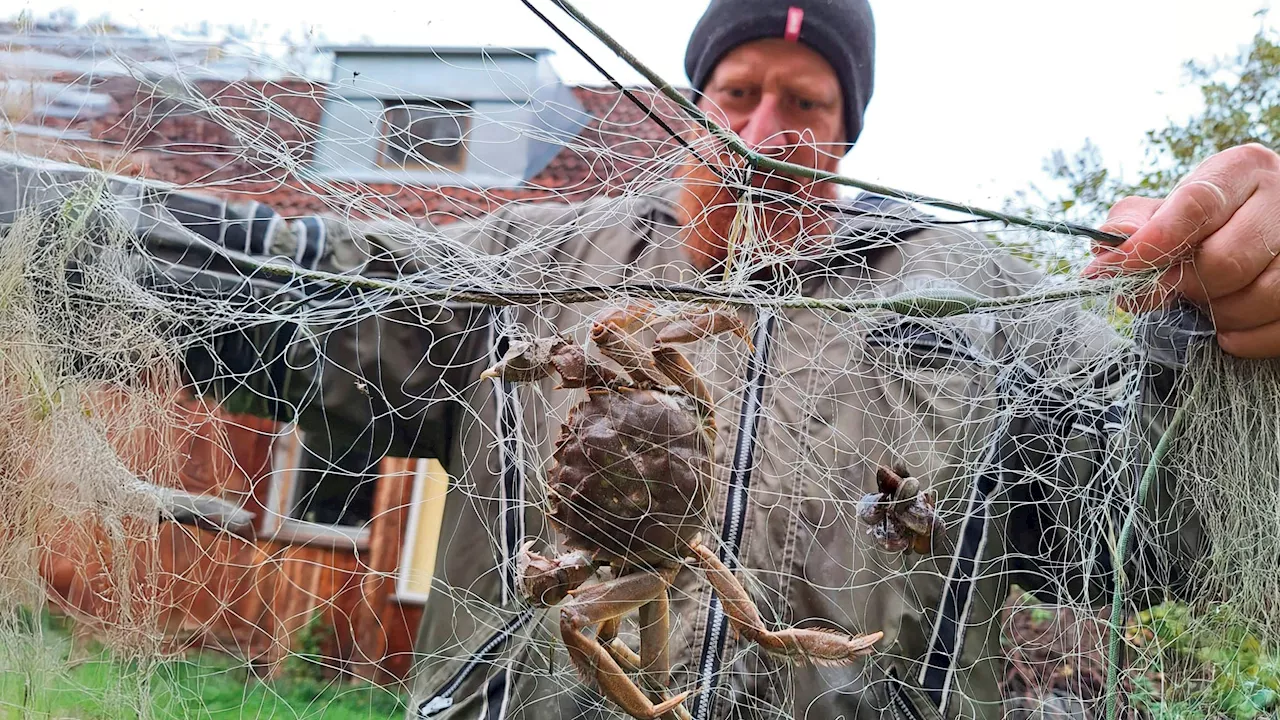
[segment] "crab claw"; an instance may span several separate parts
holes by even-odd
[[[868,536],[872,538],[875,544],[880,550],[890,553],[900,553],[911,547],[913,538],[904,533],[901,525],[893,522],[883,522],[869,528]]]
[[[856,513],[859,520],[870,526],[867,532],[877,547],[888,552],[911,550],[923,555],[930,553],[934,539],[945,535],[946,527],[937,515],[933,493],[921,490],[919,481],[902,468],[890,469],[882,466],[877,469],[877,484],[880,492],[867,494],[858,503]]]
[[[861,522],[868,525],[873,525],[883,522],[888,512],[888,505],[882,493],[868,493],[859,500],[856,507],[856,515]]]
[[[513,382],[534,382],[558,373],[562,381],[556,388],[580,388],[605,387],[617,381],[617,375],[608,367],[586,355],[583,348],[569,339],[557,337],[516,342],[498,363],[481,373],[481,379],[499,378]]]
[[[907,473],[901,473],[897,470],[882,465],[877,467],[876,475],[877,485],[880,492],[890,496],[896,495],[899,487],[903,481],[903,476]]]
[[[745,325],[737,315],[723,310],[708,308],[703,308],[698,310],[681,313],[663,327],[658,333],[656,339],[659,344],[686,343],[727,332],[731,332],[745,343],[750,351],[754,351],[754,347]]]
[[[549,376],[556,368],[552,361],[552,355],[565,342],[557,338],[514,342],[501,360],[480,374],[481,379],[499,378],[516,382],[532,382]]]
[[[932,499],[927,493],[921,493],[911,499],[905,507],[895,509],[895,516],[905,529],[916,535],[930,535],[936,530],[940,523],[935,511]]]
[[[589,555],[581,551],[572,552],[551,560],[531,551],[535,541],[528,541],[523,545],[517,558],[517,573],[521,590],[525,596],[532,604],[542,607],[549,607],[557,604],[593,575],[596,569]]]

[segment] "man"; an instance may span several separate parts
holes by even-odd
[[[836,316],[805,309],[740,311],[755,337],[755,357],[727,344],[702,352],[697,365],[715,398],[720,434],[709,544],[733,561],[771,629],[798,623],[885,634],[872,660],[841,668],[794,667],[731,636],[707,582],[691,571],[678,574],[671,592],[672,693],[687,691],[694,718],[1000,716],[998,613],[1011,581],[1074,602],[1102,603],[1111,585],[1110,557],[1104,547],[1081,547],[1072,532],[1090,524],[1078,496],[1135,478],[1123,461],[1140,462],[1165,424],[1188,331],[1144,349],[1153,368],[1130,404],[1109,370],[1135,358],[1107,328],[1068,308],[934,321]],[[534,388],[478,379],[515,339],[583,330],[600,304],[497,310],[464,305],[406,309],[327,336],[321,351],[299,355],[290,366],[329,376],[318,396],[302,403],[302,426],[326,429],[334,453],[356,444],[391,453],[441,457],[453,478],[433,585],[418,641],[411,715],[436,718],[617,716],[618,710],[571,670],[559,639],[558,613],[524,603],[516,583],[518,549],[528,539],[547,552],[556,540],[543,519],[550,442],[576,396],[547,380]],[[957,227],[929,223],[902,206],[868,197],[839,204],[833,185],[780,175],[742,174],[743,164],[691,129],[694,150],[670,182],[625,197],[566,206],[511,205],[479,221],[446,228],[425,244],[368,228],[352,240],[373,250],[369,272],[421,272],[516,287],[668,282],[699,286],[730,276],[744,292],[796,292],[810,298],[882,297],[918,289],[946,289],[994,299],[1024,293],[1038,274]],[[873,84],[874,28],[866,0],[713,0],[691,36],[685,62],[702,110],[766,155],[829,171],[858,137]],[[1211,312],[1222,349],[1248,358],[1280,355],[1280,237],[1272,221],[1280,210],[1276,154],[1251,145],[1214,156],[1163,200],[1129,199],[1118,204],[1103,229],[1132,236],[1122,246],[1098,251],[1089,276],[1164,268],[1151,293],[1124,301],[1134,310],[1155,311],[1179,297]],[[875,488],[876,466],[900,463],[934,490],[948,531],[924,557],[886,551],[868,539],[852,513],[856,499]],[[1177,498],[1157,489],[1146,504],[1168,568],[1154,568],[1140,552],[1125,572],[1176,589],[1201,546],[1195,519],[1172,513]],[[1115,452],[1117,424],[1130,429],[1132,453]],[[1162,320],[1197,328],[1183,306]],[[379,378],[370,396],[351,378]]]
[[[998,612],[1011,582],[1075,602],[1102,602],[1112,582],[1108,549],[1074,543],[1091,524],[1110,520],[1082,515],[1081,494],[1117,497],[1163,427],[1189,332],[1154,332],[1140,359],[1102,324],[1067,307],[932,320],[898,315],[839,315],[803,308],[739,310],[755,349],[709,341],[692,355],[714,397],[720,436],[707,544],[734,565],[770,628],[798,624],[885,635],[870,660],[839,668],[794,667],[731,636],[708,583],[696,572],[680,572],[671,590],[671,693],[690,691],[685,707],[700,718],[1000,716]],[[557,540],[543,518],[549,446],[576,395],[547,381],[533,387],[479,379],[514,339],[583,330],[601,303],[498,310],[485,305],[400,300],[371,317],[357,316],[299,332],[288,323],[223,336],[187,361],[196,381],[235,374],[238,384],[202,385],[208,392],[270,399],[254,411],[299,419],[320,452],[438,457],[452,476],[434,580],[419,636],[410,716],[441,718],[556,718],[616,716],[618,711],[572,671],[559,639],[558,611],[529,606],[515,584],[518,551],[528,539],[544,552]],[[776,175],[744,174],[741,164],[693,128],[687,136],[695,149],[669,181],[627,195],[572,205],[509,205],[487,217],[425,235],[332,221],[322,268],[469,281],[479,287],[553,288],[593,283],[711,285],[728,278],[739,293],[834,298],[875,298],[934,288],[994,299],[1023,294],[1039,280],[1037,273],[965,231],[871,196],[840,202],[832,185]],[[762,153],[808,167],[830,171],[858,137],[873,85],[874,27],[866,0],[713,0],[692,35],[685,60],[701,108]],[[1280,233],[1280,158],[1266,149],[1248,145],[1207,160],[1165,200],[1128,199],[1117,205],[1104,229],[1132,236],[1122,246],[1098,251],[1090,276],[1163,268],[1153,292],[1125,300],[1136,311],[1171,309],[1158,328],[1195,327],[1195,318],[1169,301],[1181,298],[1211,313],[1221,348],[1247,358],[1280,356]],[[885,549],[869,538],[853,511],[881,465],[901,465],[934,492],[946,530],[923,556]],[[1170,570],[1155,568],[1141,552],[1128,559],[1126,575],[1176,587],[1201,546],[1194,519],[1172,514],[1177,499],[1157,488],[1146,507]],[[299,237],[282,233],[264,252],[304,259]],[[1116,379],[1113,367],[1142,361],[1152,368]]]

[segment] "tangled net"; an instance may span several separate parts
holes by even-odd
[[[437,85],[397,88],[385,53],[339,53],[332,83],[266,76],[270,63],[211,48],[132,38],[52,36],[30,31],[8,36],[0,245],[0,538],[0,708],[25,716],[311,716],[351,705],[359,717],[536,712],[547,703],[607,715],[620,712],[568,666],[553,611],[531,609],[515,583],[518,550],[528,539],[555,550],[544,517],[549,446],[581,392],[480,381],[479,372],[514,342],[561,333],[585,343],[595,311],[642,297],[668,316],[712,305],[741,315],[754,340],[752,352],[719,338],[690,344],[686,355],[711,388],[719,431],[707,543],[728,560],[771,628],[799,624],[887,634],[876,655],[844,671],[781,665],[727,631],[706,582],[679,580],[672,589],[673,693],[689,691],[692,716],[821,717],[853,700],[900,714],[903,702],[984,716],[1103,715],[1109,699],[1127,714],[1269,712],[1280,700],[1273,597],[1280,596],[1280,402],[1275,363],[1235,361],[1219,352],[1203,319],[1186,307],[1130,318],[1110,302],[1147,278],[1087,282],[1046,268],[1080,267],[1084,242],[867,194],[843,196],[840,221],[812,246],[777,246],[778,224],[831,209],[811,197],[770,193],[713,136],[688,134],[690,118],[674,99],[650,88],[564,87],[530,51],[433,51],[400,57]],[[900,465],[934,495],[946,537],[926,556],[884,551],[855,512],[879,465]],[[705,215],[731,218],[728,262],[700,275],[682,258],[672,178],[693,156],[720,162],[724,177],[708,177]],[[624,624],[620,638],[635,648],[637,628]]]

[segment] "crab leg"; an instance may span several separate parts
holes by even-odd
[[[636,653],[617,636],[617,627],[620,617],[602,622],[597,633],[597,639],[610,653],[624,671],[638,677],[651,696],[661,700],[665,695],[670,679],[669,634],[670,630],[669,602],[665,589],[658,597],[639,608],[640,638],[641,655]]]
[[[706,573],[708,579],[719,595],[727,617],[740,636],[757,644],[768,652],[798,660],[805,660],[824,665],[842,665],[873,653],[872,645],[883,637],[882,631],[867,635],[853,636],[830,630],[788,628],[773,632],[766,628],[755,605],[744,588],[732,573],[709,548],[697,540],[689,544],[697,561]]]
[[[653,600],[641,606],[639,610],[642,681],[651,690],[660,692],[666,688],[670,680],[671,666],[669,647],[669,638],[670,628],[668,591],[665,585]]]
[[[703,420],[713,445],[716,438],[717,430],[714,418],[714,400],[709,389],[685,356],[675,347],[660,345],[653,349],[652,356],[656,366],[663,374],[679,387],[697,403],[699,413]]]
[[[666,385],[664,378],[655,365],[653,355],[650,350],[644,347],[631,336],[624,322],[615,320],[612,312],[603,320],[598,320],[592,330],[591,337],[602,354],[618,363],[627,373],[638,387],[642,389]]]
[[[654,599],[639,607],[640,643],[641,654],[635,653],[617,634],[622,617],[613,618],[600,623],[596,636],[598,642],[603,645],[622,669],[628,674],[639,677],[641,683],[654,701],[661,702],[666,698],[671,672],[669,648],[670,621],[669,608],[669,586],[680,567],[660,569],[668,584]],[[681,704],[663,715],[663,720],[691,720],[691,715]],[[615,577],[622,577],[637,571],[635,567],[620,566]]]
[[[643,675],[642,658],[637,654],[619,638],[615,637],[606,644],[606,648],[623,670],[629,673],[640,676],[647,681],[650,676]],[[683,705],[675,707],[664,716],[662,720],[692,720],[692,716]],[[646,682],[647,687],[650,697],[660,701],[665,697],[666,687],[654,687],[650,682]]]
[[[617,636],[621,623],[622,617],[616,617],[601,622],[597,630],[596,638],[599,643],[606,646],[611,646],[616,641],[625,648],[625,645]],[[638,670],[638,666],[624,668],[631,673]],[[621,658],[618,662],[622,663]]]
[[[707,386],[690,362],[673,344],[690,342],[725,332],[732,332],[746,342],[749,348],[752,344],[745,327],[737,316],[713,309],[705,309],[700,311],[685,313],[667,325],[657,334],[657,344],[652,352],[655,363],[662,373],[698,403],[700,411],[713,444],[717,433],[714,417],[714,401]]]
[[[726,332],[731,332],[744,341],[747,345],[749,350],[754,351],[754,347],[745,326],[737,315],[711,308],[703,308],[698,310],[683,313],[667,324],[658,333],[656,341],[660,344],[687,343]]]
[[[669,578],[659,573],[638,572],[572,592],[570,601],[561,609],[561,631],[571,660],[585,678],[594,681],[602,693],[629,714],[641,720],[650,720],[665,714],[682,703],[688,693],[683,693],[655,705],[637,685],[628,677],[609,651],[596,640],[581,633],[584,628],[619,617],[649,604],[660,595],[665,596]]]

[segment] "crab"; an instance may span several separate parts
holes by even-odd
[[[709,308],[661,319],[651,303],[636,302],[602,311],[594,317],[590,337],[601,354],[621,367],[621,374],[565,336],[518,342],[482,377],[529,383],[558,374],[561,388],[586,389],[586,398],[573,407],[561,428],[548,474],[548,519],[562,537],[562,554],[549,558],[533,551],[534,541],[525,543],[516,561],[521,591],[529,603],[542,607],[560,606],[560,631],[571,661],[585,681],[634,718],[690,717],[682,705],[687,691],[669,697],[669,588],[681,567],[700,568],[718,595],[730,625],[739,636],[782,658],[828,665],[846,664],[868,655],[883,633],[852,635],[833,629],[767,628],[744,586],[701,538],[709,524],[708,504],[712,495],[712,457],[717,434],[711,392],[676,345],[731,332],[751,347],[750,337],[736,314]],[[616,636],[622,619],[632,611],[639,614],[639,653]],[[651,348],[640,343],[634,334],[651,325],[661,325]],[[607,564],[611,577],[587,585]],[[594,638],[586,632],[596,625]]]
[[[945,527],[937,515],[932,493],[921,489],[919,481],[900,465],[895,469],[880,466],[877,471],[877,492],[864,495],[858,503],[856,513],[860,521],[869,526],[867,533],[878,547],[889,552],[913,551],[922,555],[930,553],[934,538],[945,534]]]

